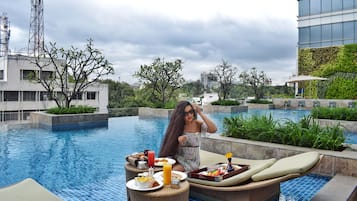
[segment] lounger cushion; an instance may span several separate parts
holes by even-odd
[[[248,165],[250,166],[249,170],[239,174],[223,180],[219,182],[205,180],[192,178],[187,178],[188,181],[200,184],[212,186],[233,186],[244,182],[250,179],[252,177],[251,176],[272,165],[276,160],[275,158],[263,160],[252,160],[237,158],[233,157],[232,162],[235,163],[241,164]],[[214,153],[201,150],[200,152],[201,164],[203,166],[215,164],[220,162],[224,162],[227,160],[224,155]]]
[[[30,178],[28,178],[18,183],[2,188],[0,188],[0,200],[13,201],[62,201],[61,199],[54,194],[49,191],[34,180]]]
[[[320,155],[318,152],[308,152],[296,155],[284,158],[283,158],[279,160],[271,166],[269,168],[265,169],[258,173],[253,175],[252,178],[253,181],[258,181],[265,180],[282,176],[295,173],[303,173],[309,170],[310,169],[319,161]]]

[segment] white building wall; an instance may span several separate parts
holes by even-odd
[[[6,120],[5,116],[11,112],[12,112],[14,116],[18,115],[18,120],[23,120],[27,119],[23,115],[23,113],[34,111],[44,110],[48,108],[55,107],[56,105],[55,101],[48,100],[40,101],[40,92],[45,90],[41,84],[37,83],[27,80],[21,80],[21,70],[39,70],[36,66],[30,62],[29,57],[22,55],[9,55],[6,62],[7,74],[8,81],[0,81],[0,122]],[[108,84],[94,84],[86,89],[82,96],[82,100],[73,100],[71,104],[80,105],[86,105],[95,107],[101,112],[107,112],[108,98]],[[14,91],[18,92],[18,101],[4,101],[4,91]],[[23,101],[22,92],[26,91],[36,91],[36,101]],[[94,92],[96,93],[95,100],[87,100],[87,91]]]

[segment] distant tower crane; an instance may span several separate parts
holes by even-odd
[[[31,6],[30,27],[29,34],[28,49],[28,53],[29,55],[38,56],[42,53],[43,53],[44,47],[44,24],[43,11],[44,13],[43,4],[43,0],[31,0]]]
[[[7,55],[8,53],[9,42],[10,36],[10,24],[8,18],[4,12],[1,17],[0,15],[0,57],[3,57]]]

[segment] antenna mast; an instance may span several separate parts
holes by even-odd
[[[2,16],[0,16],[0,57],[6,56],[8,53],[9,42],[10,34],[10,24],[8,18],[4,12]]]
[[[28,53],[29,55],[38,56],[42,53],[43,53],[44,47],[44,28],[43,7],[43,0],[31,0],[31,6],[30,27],[29,34],[28,49]]]

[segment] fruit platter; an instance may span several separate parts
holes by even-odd
[[[228,168],[227,170],[228,165],[223,163],[220,163],[209,167],[205,167],[200,169],[189,172],[188,175],[189,178],[194,178],[211,181],[215,181],[218,182],[233,176],[241,173],[249,169],[249,165],[235,164],[232,165],[233,169],[234,170],[228,171]]]

